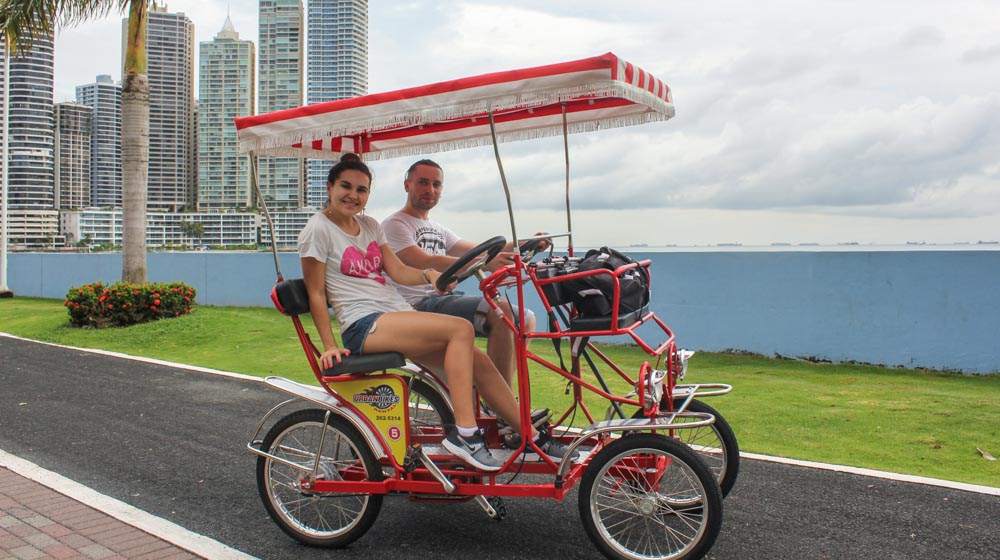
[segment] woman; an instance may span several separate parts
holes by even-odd
[[[322,342],[321,367],[326,369],[350,354],[396,351],[426,365],[440,367],[445,371],[453,403],[456,425],[442,442],[446,450],[470,464],[485,471],[498,471],[504,462],[492,455],[476,423],[473,385],[477,388],[489,405],[520,432],[520,419],[516,398],[489,358],[475,347],[473,326],[462,318],[414,311],[385,280],[386,273],[396,283],[407,285],[433,284],[441,274],[434,269],[420,270],[404,265],[389,247],[378,221],[362,214],[370,194],[372,174],[356,154],[346,154],[329,172],[327,184],[328,202],[323,211],[312,216],[298,237],[300,258],[312,316]],[[554,461],[559,463],[567,448],[554,440],[545,432],[537,433],[532,429],[536,446]],[[337,346],[327,314],[327,301],[331,304],[340,324],[344,349]]]

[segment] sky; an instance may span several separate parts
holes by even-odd
[[[572,235],[577,246],[817,243],[901,244],[1000,241],[1000,3],[993,0],[787,0],[737,1],[642,0],[612,3],[587,0],[464,0],[404,1],[371,0],[369,10],[369,92],[374,93],[485,73],[585,58],[609,51],[653,73],[671,87],[677,116],[669,121],[570,136]],[[445,169],[445,194],[432,216],[469,240],[485,239],[511,230],[493,150],[487,147],[432,155]],[[538,231],[567,233],[563,143],[561,137],[500,145],[520,238]],[[56,39],[56,102],[74,100],[75,86],[94,82],[97,73],[121,77],[121,22],[114,17],[61,30]],[[257,41],[257,1],[176,0],[167,2],[168,11],[185,13],[195,24],[196,42],[211,41],[229,15],[242,38]],[[368,212],[379,219],[403,205],[402,174],[411,161],[401,158],[373,162],[374,182]]]

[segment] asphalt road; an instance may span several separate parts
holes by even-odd
[[[243,448],[261,416],[285,396],[254,382],[0,337],[0,448],[110,496],[262,559],[440,559],[603,558],[586,537],[578,516],[575,492],[565,502],[537,499],[507,499],[509,515],[502,523],[489,520],[475,504],[412,503],[403,498],[387,499],[375,526],[349,549],[333,552],[301,546],[286,536],[268,518],[256,492],[254,458]],[[708,557],[722,559],[842,559],[846,558],[995,560],[1000,557],[1000,497],[996,496],[744,459],[737,487],[726,500],[722,533]]]

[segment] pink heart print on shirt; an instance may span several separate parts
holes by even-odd
[[[366,278],[371,279],[383,285],[387,284],[382,271],[382,260],[380,248],[374,240],[367,246],[367,255],[362,255],[359,249],[353,246],[348,247],[343,254],[341,262],[341,272],[346,275],[359,278]]]

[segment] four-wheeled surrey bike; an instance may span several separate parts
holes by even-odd
[[[524,450],[533,445],[525,435],[505,433],[485,408],[477,418],[493,448],[506,461],[499,473],[478,472],[440,446],[453,417],[445,378],[395,352],[350,356],[331,369],[321,370],[317,351],[300,319],[310,311],[303,280],[279,278],[270,296],[278,310],[290,317],[319,386],[269,376],[265,383],[291,396],[264,415],[246,447],[256,456],[259,494],[271,518],[291,537],[311,546],[342,547],[361,537],[374,524],[385,496],[445,502],[476,501],[492,519],[505,517],[504,497],[563,498],[578,485],[580,514],[587,534],[607,557],[617,559],[686,559],[703,557],[714,543],[722,524],[723,498],[733,487],[739,468],[738,444],[729,424],[701,398],[729,393],[729,385],[683,383],[690,352],[680,349],[670,328],[645,305],[633,310],[621,308],[620,279],[641,267],[648,278],[650,261],[633,262],[610,269],[581,270],[581,257],[574,254],[569,202],[568,133],[669,119],[674,111],[667,86],[643,70],[609,53],[583,60],[491,74],[237,119],[237,130],[245,150],[254,154],[332,159],[348,150],[373,159],[493,144],[517,252],[513,263],[487,274],[485,266],[507,242],[503,236],[492,238],[458,259],[437,281],[440,288],[476,275],[483,296],[515,336],[521,425],[544,425],[578,457],[557,465],[542,453],[539,461],[524,461]],[[518,239],[498,143],[562,133],[567,151],[566,194],[567,233]],[[571,386],[572,402],[559,416],[533,413],[530,376],[563,376]],[[593,275],[608,275],[614,289],[607,314],[581,314],[568,283]],[[629,336],[650,358],[635,372],[625,371],[591,341],[594,337]],[[547,331],[525,332],[525,290],[534,286],[548,319]],[[551,340],[559,357],[556,365],[528,349],[533,339]],[[499,303],[512,294],[519,310],[517,316],[504,316]],[[624,395],[614,394],[606,376],[618,376],[631,390]],[[597,416],[585,402],[587,394],[603,408]],[[542,238],[551,241],[547,254],[538,254]],[[273,225],[262,196],[260,201],[274,238]],[[565,237],[566,251],[552,250]]]

